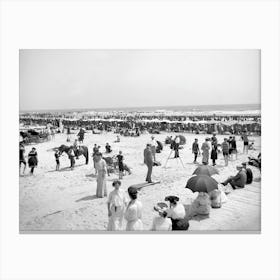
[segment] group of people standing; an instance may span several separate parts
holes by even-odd
[[[143,204],[138,198],[138,188],[133,186],[129,187],[127,191],[128,197],[126,193],[121,187],[121,181],[115,180],[113,183],[114,190],[109,194],[107,204],[108,214],[109,222],[108,220],[107,230],[112,231],[118,230],[135,231],[143,230],[142,214],[143,208]],[[150,229],[154,231],[186,230],[189,228],[189,223],[186,217],[185,209],[183,204],[179,203],[179,198],[175,196],[167,196],[164,200],[169,202],[169,208],[166,202],[157,203],[153,209],[159,214],[153,218],[152,224]],[[126,226],[124,229],[124,220],[126,220]]]
[[[33,175],[35,167],[37,167],[38,163],[38,155],[35,147],[32,147],[31,151],[28,154],[28,165],[30,169],[30,174]],[[26,169],[26,165],[27,165],[25,158],[25,148],[23,143],[21,141],[19,144],[19,172],[21,175],[21,169],[22,163],[24,166],[22,174],[24,174]]]
[[[202,164],[206,164],[205,165],[209,164],[209,159],[213,160],[212,161],[212,165],[214,166],[216,165],[216,161],[218,158],[218,152],[222,152],[225,162],[225,166],[228,166],[228,161],[233,158],[233,155],[235,155],[235,159],[237,159],[237,146],[235,136],[231,136],[228,138],[224,138],[224,141],[220,144],[219,144],[215,133],[211,138],[206,138],[201,147],[201,152],[200,150],[198,142],[198,138],[197,140],[196,138],[192,145],[192,152],[194,155],[194,163],[197,163],[197,158],[202,152]],[[244,142],[244,146],[248,143]]]

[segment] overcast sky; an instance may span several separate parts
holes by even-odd
[[[205,105],[228,104],[241,104],[260,103],[260,52],[256,50],[175,50],[171,51],[145,50],[52,50],[20,50],[20,110],[73,109],[119,107]]]

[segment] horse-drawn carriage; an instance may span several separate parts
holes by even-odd
[[[118,174],[119,170],[118,161],[116,156],[112,156],[114,157],[103,157],[104,161],[105,160],[107,167],[107,173],[109,177],[110,175],[111,174]],[[128,173],[130,176],[131,172],[131,170],[125,163],[123,164],[124,170],[124,171]]]
[[[20,131],[20,136],[22,140],[23,143],[27,145],[30,144],[46,142],[46,141],[50,140],[50,135],[47,131],[43,130],[39,131],[39,132],[34,129],[29,129],[25,131],[24,130]]]

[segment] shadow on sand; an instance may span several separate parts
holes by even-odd
[[[97,199],[99,198],[95,195],[90,195],[92,196],[86,196],[75,201],[76,202],[87,201]]]
[[[61,167],[58,171],[56,170],[52,170],[48,171],[48,173],[57,172],[71,171],[72,171],[71,168],[72,167],[63,167],[62,169]],[[85,165],[83,164],[79,164],[74,166],[74,171],[76,167],[79,167]]]

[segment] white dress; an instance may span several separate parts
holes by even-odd
[[[131,203],[131,201],[127,208],[125,214],[125,218],[127,221],[126,230],[128,231],[132,231],[143,230],[143,224],[141,220],[142,214],[142,204],[140,201],[136,200]]]
[[[96,162],[97,176],[97,181],[96,196],[100,198],[107,196],[107,192],[106,179],[107,169],[105,160],[102,159],[98,162]]]
[[[167,212],[167,216],[170,217],[170,218],[175,220],[180,219],[184,219],[184,218],[186,214],[184,205],[180,203],[178,203],[175,207],[167,209],[166,212]]]
[[[159,216],[153,219],[152,229],[150,230],[155,231],[171,231],[172,229],[172,224],[171,219],[166,217],[166,218]]]
[[[123,230],[123,222],[125,210],[128,200],[124,191],[120,189],[118,190],[115,189],[110,193],[108,198],[108,202],[110,206],[111,214],[113,214],[109,217],[109,221],[107,229],[108,231]]]

